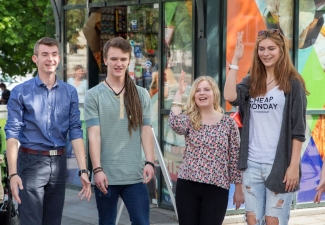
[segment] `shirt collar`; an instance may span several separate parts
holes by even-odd
[[[35,81],[37,86],[46,86],[39,77],[38,73],[36,77],[35,76]],[[53,87],[59,86],[59,81],[57,75],[55,75],[56,79],[55,84],[54,83]]]

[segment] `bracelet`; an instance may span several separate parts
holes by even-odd
[[[168,82],[164,82],[164,86],[169,86]]]
[[[181,107],[181,109],[184,105],[184,104],[177,102],[172,102],[171,105],[173,107]]]
[[[8,176],[8,180],[10,181],[10,179],[14,176],[19,174],[15,173],[13,174],[12,174]]]
[[[94,175],[100,172],[106,173],[102,170],[104,169],[97,169],[97,170],[93,172]]]
[[[93,169],[93,172],[96,172],[98,170],[103,170],[103,168],[101,167],[95,167],[97,168]]]
[[[230,64],[229,67],[229,71],[231,69],[238,70],[240,68],[236,65],[234,65]]]
[[[155,167],[153,163],[149,161],[145,161],[145,166],[148,164],[152,166],[155,171]]]

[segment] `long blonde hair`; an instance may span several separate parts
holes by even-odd
[[[221,106],[220,105],[220,91],[218,86],[216,82],[212,77],[206,76],[200,76],[193,82],[191,90],[188,98],[187,101],[186,107],[187,111],[185,112],[190,118],[192,124],[195,130],[199,130],[201,125],[201,120],[202,120],[200,112],[200,110],[196,104],[195,101],[195,95],[198,84],[203,81],[208,81],[211,86],[211,88],[213,92],[213,99],[214,97],[213,103],[214,109],[218,112],[222,113],[224,112]]]

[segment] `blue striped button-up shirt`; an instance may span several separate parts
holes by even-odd
[[[18,139],[22,147],[38,150],[60,149],[65,147],[67,134],[69,130],[70,140],[84,137],[81,129],[80,112],[78,106],[78,97],[76,89],[72,86],[64,82],[57,79],[55,84],[50,91],[37,75],[36,77],[25,82],[17,86],[11,91],[11,95],[7,105],[8,111],[8,119],[5,127],[6,139],[13,138]]]

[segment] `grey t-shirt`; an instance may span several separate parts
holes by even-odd
[[[85,119],[87,127],[96,126],[100,126],[101,146],[101,166],[106,174],[110,185],[122,185],[138,183],[143,181],[142,172],[144,164],[144,159],[142,155],[141,131],[138,128],[135,132],[133,129],[131,138],[128,129],[128,121],[125,109],[125,107],[120,108],[120,98],[116,98],[112,90],[102,83],[100,83],[86,92],[85,99]],[[144,88],[137,86],[137,90],[142,104],[143,114],[143,126],[151,125],[151,109],[149,93]],[[120,113],[120,109],[124,110],[123,111],[122,117]]]

